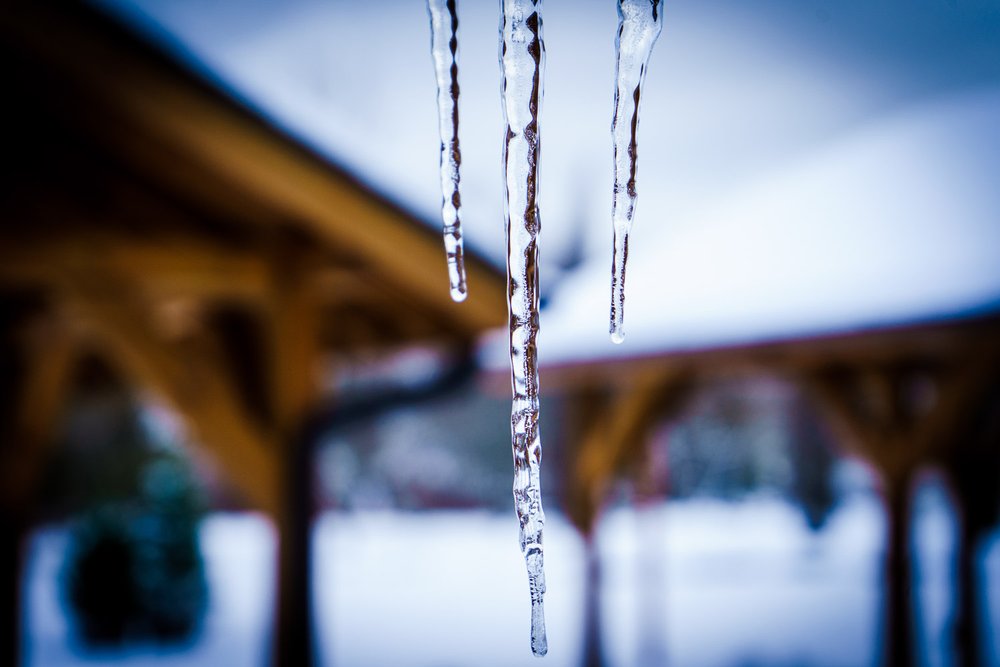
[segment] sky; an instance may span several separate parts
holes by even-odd
[[[665,3],[664,27],[647,74],[639,128],[638,205],[630,255],[625,346],[611,348],[606,333],[610,270],[611,120],[617,16],[611,0],[546,0],[543,31],[547,52],[541,124],[540,206],[541,210],[542,362],[640,353],[897,324],[995,310],[1000,300],[1000,199],[988,178],[1000,165],[1000,4],[987,0],[679,0]],[[96,0],[140,28],[270,120],[436,227],[440,199],[435,92],[426,6],[419,0],[348,1],[344,0]],[[502,133],[496,2],[458,2],[463,216],[467,246],[501,266],[504,253],[500,156]],[[500,358],[503,345],[488,342],[486,358]]]

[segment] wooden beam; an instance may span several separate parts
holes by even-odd
[[[951,358],[955,352],[982,341],[1000,341],[1000,312],[983,316],[812,336],[720,346],[707,346],[620,358],[595,358],[545,366],[542,370],[549,393],[572,392],[582,386],[625,386],[633,383],[633,378],[651,371],[666,373],[689,371],[701,378],[739,373],[769,373],[787,376],[793,379],[838,365],[856,367],[883,364],[888,360],[911,358],[934,360]],[[488,379],[499,388],[506,385],[505,371],[498,368]]]
[[[26,240],[0,248],[0,285],[36,285],[58,290],[67,271],[84,274],[107,271],[123,277],[153,305],[192,302],[202,308],[224,302],[240,304],[270,318],[279,288],[292,295],[300,291],[308,293],[318,311],[311,320],[323,345],[337,344],[344,349],[355,349],[367,334],[332,337],[330,331],[338,330],[347,335],[352,327],[364,326],[364,322],[343,322],[363,313],[362,320],[382,318],[385,322],[376,322],[368,347],[447,337],[440,324],[416,302],[355,268],[339,265],[320,248],[305,249],[283,260],[278,268],[272,247],[235,247],[197,236],[172,233],[140,238],[108,234],[97,221],[71,233]],[[299,285],[294,291],[279,287],[292,280]]]
[[[40,239],[6,247],[0,253],[0,281],[8,283],[32,283],[53,286],[63,283],[65,272],[89,274],[94,271],[109,271],[124,278],[131,286],[140,288],[154,300],[188,297],[200,299],[228,299],[254,303],[262,303],[270,292],[270,271],[265,259],[252,252],[239,250],[193,236],[174,235],[142,239],[114,236],[98,231],[84,231],[74,235]],[[96,222],[91,228],[99,230],[101,226]]]

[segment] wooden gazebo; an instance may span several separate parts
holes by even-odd
[[[74,3],[19,3],[0,16],[0,42],[6,91],[3,109],[5,179],[0,204],[0,374],[4,415],[0,427],[0,628],[1,664],[18,664],[20,549],[31,520],[37,483],[77,359],[86,354],[99,354],[137,389],[151,392],[178,412],[247,503],[273,516],[280,536],[279,600],[274,655],[280,664],[306,665],[311,658],[308,615],[309,450],[332,398],[320,390],[321,372],[342,356],[427,341],[464,347],[483,329],[501,325],[506,310],[503,277],[474,257],[467,263],[471,295],[461,306],[449,300],[443,247],[435,231],[272,127],[246,108],[97,11]]]
[[[954,644],[962,665],[979,665],[983,606],[975,563],[982,536],[995,525],[1000,496],[1000,317],[987,317],[763,343],[700,349],[621,360],[552,365],[544,372],[550,394],[562,396],[572,411],[568,441],[572,464],[564,484],[564,502],[576,527],[586,536],[591,535],[616,478],[642,465],[656,427],[680,415],[687,401],[700,389],[722,379],[759,376],[780,378],[798,387],[828,420],[843,450],[868,462],[877,473],[888,519],[884,571],[883,665],[915,665],[914,599],[911,587],[913,574],[910,551],[913,483],[919,470],[931,466],[940,468],[950,484],[961,522],[956,561],[958,567]],[[589,664],[598,665],[597,628],[587,631]]]

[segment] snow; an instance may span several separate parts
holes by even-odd
[[[736,664],[835,666],[871,665],[875,658],[884,517],[875,496],[858,493],[843,501],[821,533],[810,533],[798,511],[780,499],[762,495],[737,504],[705,499],[610,510],[599,525],[598,544],[603,561],[603,620],[609,665],[644,665],[643,656],[662,656],[667,663],[695,667],[730,667]],[[529,600],[522,584],[523,562],[515,542],[516,528],[506,515],[474,511],[405,513],[388,512],[325,513],[315,525],[316,631],[323,662],[344,667],[474,665],[538,665],[526,646]],[[33,539],[27,584],[31,641],[28,665],[260,665],[266,661],[275,535],[262,517],[229,515],[208,518],[202,532],[212,597],[204,631],[195,646],[161,653],[138,648],[125,655],[80,656],[69,643],[55,587],[66,533],[57,527],[43,530]],[[919,494],[915,539],[923,650],[928,667],[945,666],[953,521],[940,490]],[[555,667],[580,663],[584,560],[582,539],[559,514],[550,514],[545,543],[550,566],[547,618],[550,643],[546,664]],[[1000,545],[994,532],[984,552],[992,635],[1000,634]]]

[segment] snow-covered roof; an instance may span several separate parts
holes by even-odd
[[[543,363],[566,363],[581,359],[643,355],[784,340],[978,315],[1000,309],[1000,86],[949,97],[872,122],[710,207],[680,226],[663,225],[647,232],[648,242],[636,245],[629,274],[625,345],[610,345],[607,332],[608,266],[587,266],[561,284],[542,320],[539,347]],[[493,365],[504,364],[507,343],[500,334],[486,346]]]
[[[546,76],[541,132],[542,281],[549,305],[542,317],[540,352],[543,363],[768,339],[903,323],[993,309],[1000,299],[1000,204],[990,180],[1000,166],[1000,7],[990,0],[910,2],[741,0],[669,2],[647,79],[639,133],[639,202],[630,255],[625,345],[613,348],[606,337],[610,264],[611,117],[616,17],[612,0],[550,0],[545,4]],[[280,125],[435,225],[440,197],[435,93],[425,3],[419,0],[366,2],[231,0],[95,0],[139,25]],[[504,255],[500,165],[501,131],[496,2],[459,1],[464,223],[467,244],[499,263]],[[499,340],[487,345],[486,357],[496,359],[505,347]]]

